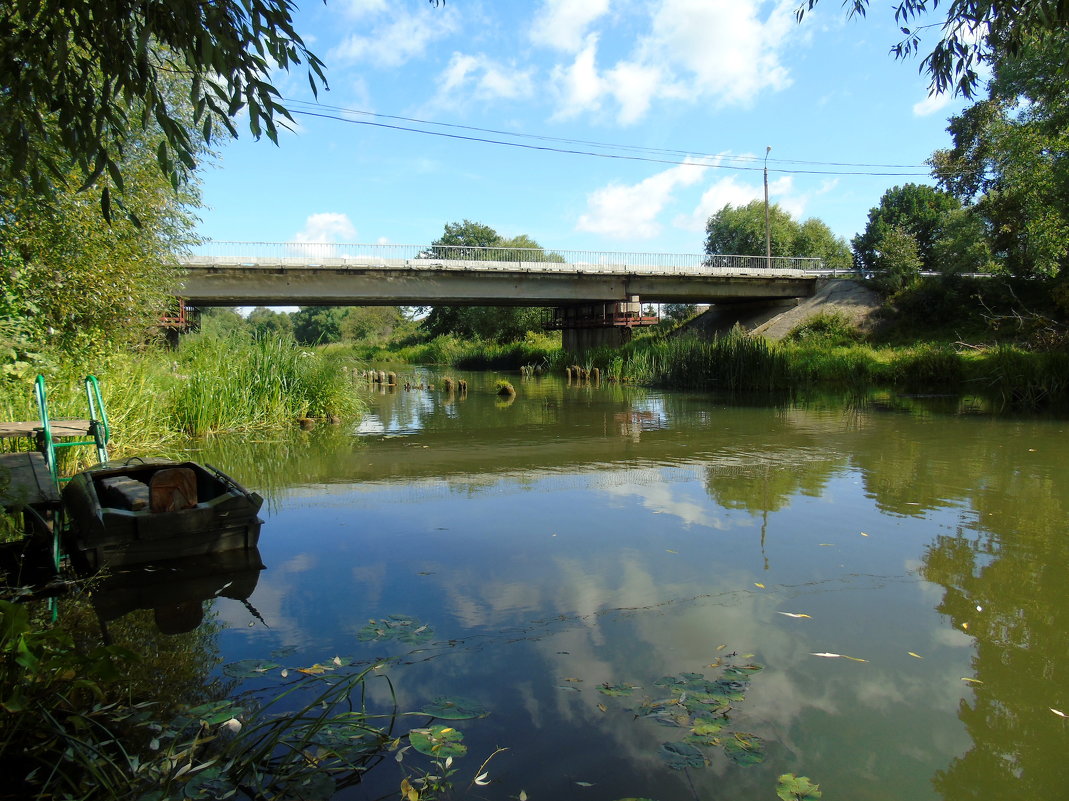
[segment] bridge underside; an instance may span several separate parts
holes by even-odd
[[[503,269],[473,273],[456,270],[411,269],[198,267],[187,269],[181,288],[175,293],[193,306],[498,305],[555,306],[586,302],[626,301],[638,295],[644,303],[714,303],[724,301],[792,298],[812,295],[816,278],[797,270],[751,275],[695,275],[557,272],[548,274]]]

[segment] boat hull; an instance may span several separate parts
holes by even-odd
[[[67,544],[67,551],[81,568],[94,571],[106,565],[114,567],[252,548],[257,545],[262,522],[257,515],[262,503],[260,495],[246,491],[224,474],[194,462],[146,461],[137,460],[125,463],[108,463],[76,475],[63,490],[62,499],[71,523]],[[190,470],[195,478],[195,502],[187,508],[167,511],[125,508],[123,501],[108,491],[108,481],[121,480],[150,485],[155,474],[176,468]]]

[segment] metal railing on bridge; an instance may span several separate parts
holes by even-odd
[[[788,273],[829,274],[820,258],[771,257],[753,256],[574,250],[436,245],[210,241],[193,248],[179,261],[186,266],[269,267],[380,267],[385,268],[491,270],[513,269],[547,272],[608,273],[616,272],[683,275]]]

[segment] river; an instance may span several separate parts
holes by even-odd
[[[1069,789],[1069,566],[1069,465],[1065,419],[994,416],[982,404],[954,399],[876,399],[870,402],[728,403],[705,394],[510,376],[518,393],[512,401],[495,395],[492,374],[452,374],[470,382],[466,394],[442,392],[442,373],[405,367],[410,390],[375,391],[368,416],[352,430],[325,426],[285,441],[218,441],[199,453],[268,497],[259,547],[265,566],[247,606],[221,597],[214,606],[223,661],[274,657],[293,668],[342,656],[360,663],[382,658],[400,710],[417,710],[444,697],[482,710],[486,716],[454,722],[469,752],[455,763],[453,798],[772,800],[782,773],[810,777],[827,799],[916,801],[991,798],[1056,799]],[[423,755],[384,760],[340,798],[395,798],[403,773]],[[389,704],[389,684],[372,679],[368,688],[375,703]],[[484,769],[488,785],[471,785],[478,767],[500,747]],[[398,734],[429,719],[400,720]]]

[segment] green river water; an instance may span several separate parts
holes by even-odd
[[[224,662],[280,654],[293,667],[343,656],[362,661],[394,657],[386,669],[401,710],[415,710],[442,697],[471,699],[489,714],[455,724],[469,750],[455,765],[453,798],[709,801],[775,799],[777,777],[788,772],[813,779],[828,800],[1069,799],[1069,705],[1069,463],[1065,419],[995,416],[980,404],[950,399],[891,399],[862,403],[729,403],[706,394],[511,377],[519,394],[509,403],[493,394],[493,374],[453,375],[469,380],[467,395],[416,389],[374,393],[368,416],[354,428],[323,427],[286,441],[221,441],[195,452],[266,496],[260,551],[265,567],[249,600],[264,622],[235,600],[215,601],[219,649]],[[390,755],[340,798],[396,798],[403,769]],[[440,383],[441,373],[406,368],[402,381]],[[487,768],[489,785],[468,786],[479,765],[501,746]],[[387,682],[371,681],[371,698],[388,705]],[[703,719],[705,743],[681,748]],[[407,641],[390,636],[389,621],[414,633]],[[399,720],[398,734],[428,719]]]

